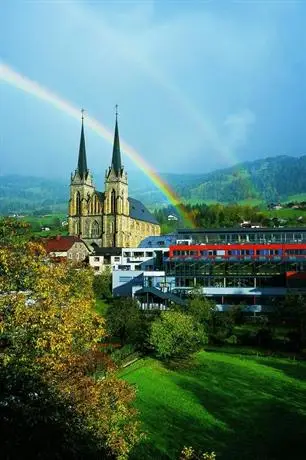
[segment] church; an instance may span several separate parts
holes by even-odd
[[[160,227],[156,219],[139,200],[129,197],[128,188],[128,177],[121,160],[121,156],[117,114],[116,112],[115,130],[111,166],[105,171],[104,192],[96,190],[91,173],[87,167],[87,161],[84,130],[84,118],[82,113],[81,133],[77,168],[71,176],[68,223],[69,235],[79,237],[91,247],[137,247],[141,240],[148,236],[160,236]]]

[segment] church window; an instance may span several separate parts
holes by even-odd
[[[79,215],[81,214],[81,196],[79,190],[76,194],[76,214]]]
[[[111,213],[114,214],[116,213],[116,194],[114,188],[111,193]]]
[[[91,234],[92,237],[99,237],[99,223],[96,221],[94,221],[92,225],[92,229]]]

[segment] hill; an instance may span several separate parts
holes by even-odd
[[[145,459],[175,460],[184,446],[192,446],[198,450],[215,451],[219,460],[279,459],[304,459],[306,428],[306,382],[306,367],[305,363],[270,357],[260,358],[212,352],[199,352],[186,367],[167,368],[158,361],[149,358],[136,362],[122,371],[120,376],[137,388],[136,406],[139,411],[143,429],[148,435],[136,449],[131,459]]]
[[[207,174],[199,175],[190,175],[184,174],[180,175],[168,174],[162,175],[165,179],[175,190],[175,191],[187,201],[192,202],[209,201],[228,202],[236,202],[247,201],[254,204],[263,201],[267,202],[276,201],[284,201],[291,200],[293,195],[295,199],[304,199],[306,191],[306,155],[299,157],[281,156],[253,161],[239,164],[229,168],[215,171]],[[153,202],[157,200],[156,191],[153,195]]]
[[[304,200],[306,192],[306,155],[299,157],[281,156],[242,163],[226,169],[219,170],[205,174],[173,174],[169,173],[161,175],[184,201],[191,203],[200,202],[242,202],[252,204],[263,202],[297,200]],[[48,179],[26,176],[7,175],[9,176],[0,176],[0,214],[8,214],[41,210],[48,212],[66,212],[69,192],[69,179]],[[140,172],[130,171],[129,176],[129,182],[130,194],[137,199],[141,199],[146,205],[154,207],[166,204],[167,200],[158,188]],[[95,175],[96,183],[103,184],[103,178]]]

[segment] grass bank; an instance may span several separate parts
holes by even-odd
[[[147,438],[137,449],[131,458],[137,459],[177,459],[181,448],[185,445],[209,451],[214,449],[218,459],[238,460],[275,460],[288,459],[295,460],[304,458],[306,445],[306,363],[274,358],[243,357],[215,352],[199,352],[189,367],[173,370],[165,367],[159,362],[150,358],[144,359],[121,371],[121,377],[137,387],[137,398],[136,405],[140,413],[144,431],[148,433]]]

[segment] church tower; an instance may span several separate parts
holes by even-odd
[[[121,161],[121,156],[119,135],[117,105],[116,108],[116,116],[113,149],[111,166],[106,170],[105,177],[104,210],[102,245],[105,247],[124,247],[129,245],[129,236],[130,232],[129,225],[129,216],[130,212],[129,208],[128,191],[128,178]]]
[[[95,202],[95,189],[93,183],[92,177],[87,166],[86,148],[85,144],[84,125],[84,118],[83,114],[84,110],[82,110],[82,118],[80,142],[77,168],[71,176],[70,189],[69,212],[68,223],[69,235],[79,236],[86,241],[86,239],[96,239],[101,241],[102,225],[101,219],[98,215],[101,209]]]
[[[87,164],[84,128],[84,118],[82,109],[82,120],[80,141],[77,168],[71,176],[68,223],[69,235],[79,237],[93,249],[99,247],[107,248],[116,247],[136,247],[145,236],[160,235],[160,228],[155,218],[139,200],[129,197],[128,190],[128,178],[121,161],[120,141],[119,136],[117,105],[116,113],[114,139],[111,166],[106,170],[104,183],[105,187],[104,192],[96,190]]]

